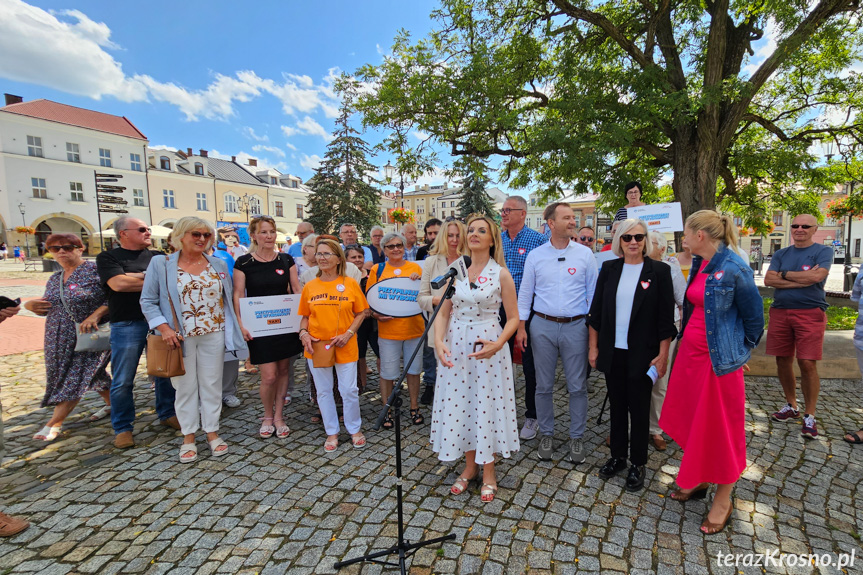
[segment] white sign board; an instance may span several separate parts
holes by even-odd
[[[680,203],[666,203],[662,204],[656,204],[627,208],[627,217],[640,219],[646,222],[649,230],[660,232],[670,232],[683,231],[684,228]]]
[[[244,327],[254,337],[261,337],[289,333],[295,333],[299,331],[301,317],[297,312],[301,295],[296,294],[286,294],[282,295],[248,298],[240,298],[240,316]]]
[[[396,317],[410,317],[419,315],[421,311],[417,299],[421,281],[408,278],[397,277],[382,280],[371,287],[366,295],[367,301],[372,310],[380,314]]]

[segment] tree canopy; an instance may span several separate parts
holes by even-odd
[[[458,206],[459,216],[466,220],[470,215],[477,214],[481,214],[489,217],[495,220],[499,219],[493,200],[486,190],[488,179],[481,175],[470,173],[463,178],[462,183],[462,194]]]
[[[332,140],[323,159],[314,176],[309,180],[308,185],[313,191],[308,200],[308,220],[319,234],[338,233],[340,226],[345,223],[355,223],[361,236],[367,236],[372,226],[380,224],[378,193],[367,180],[369,175],[376,173],[377,168],[368,162],[367,157],[371,152],[371,147],[358,136],[359,132],[350,125],[357,88],[355,83],[342,79],[339,85],[343,99]]]
[[[817,2],[758,0],[440,0],[436,29],[418,41],[402,30],[383,64],[363,66],[356,75],[372,89],[360,96],[357,107],[366,126],[385,127],[395,123],[429,137],[411,151],[427,163],[436,160],[431,141],[480,171],[491,158],[501,161],[497,178],[517,188],[530,187],[554,194],[567,187],[580,193],[600,192],[608,209],[620,203],[623,182],[635,179],[644,182],[646,198],[658,197],[662,176],[672,175],[673,198],[682,203],[684,215],[720,204],[756,221],[786,202],[809,203],[830,183],[830,171],[819,169],[818,141],[834,141],[838,156],[853,156],[852,144],[863,142],[863,83],[859,71],[862,41],[859,0],[821,0]]]

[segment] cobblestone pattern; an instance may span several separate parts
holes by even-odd
[[[38,408],[44,378],[40,351],[0,358],[0,372],[7,445],[0,483],[0,510],[29,517],[32,527],[12,539],[0,540],[0,573],[201,574],[226,573],[336,573],[332,563],[395,544],[394,433],[370,430],[380,404],[375,390],[360,398],[369,445],[363,450],[351,450],[346,432],[335,455],[324,455],[322,426],[309,422],[314,410],[307,398],[302,370],[287,420],[293,431],[286,441],[259,439],[258,378],[241,373],[241,408],[223,411],[221,435],[230,443],[230,455],[214,460],[203,445],[197,463],[183,466],[176,461],[179,437],[156,422],[151,391],[141,370],[137,383],[136,448],[122,452],[112,449],[110,422],[88,423],[87,416],[98,408],[99,398],[88,396],[67,421],[61,438],[47,446],[29,439],[47,420],[48,410]],[[676,502],[667,497],[682,452],[672,442],[664,454],[651,449],[645,490],[634,495],[623,490],[623,476],[603,482],[596,473],[609,454],[604,442],[609,425],[595,425],[604,394],[602,378],[591,376],[590,419],[585,439],[590,451],[585,463],[577,466],[563,459],[568,422],[565,415],[556,420],[556,456],[554,462],[539,462],[535,457],[536,440],[525,442],[520,453],[498,465],[499,494],[493,503],[482,504],[476,484],[458,497],[448,494],[459,468],[439,462],[428,446],[428,425],[404,425],[405,513],[409,541],[454,533],[456,541],[418,551],[411,560],[411,573],[566,574],[579,572],[648,574],[763,573],[759,567],[717,567],[716,554],[770,551],[775,548],[788,553],[856,553],[858,567],[846,573],[863,572],[861,478],[861,449],[840,441],[843,428],[858,428],[863,421],[859,382],[824,382],[820,404],[821,440],[804,441],[795,424],[778,424],[767,417],[779,404],[781,393],[775,379],[748,380],[747,436],[749,465],[736,490],[736,507],[731,524],[723,533],[706,538],[699,530],[708,502]],[[770,573],[836,573],[836,569],[770,568]],[[365,564],[346,567],[342,573],[381,573],[382,566]],[[556,413],[566,414],[560,370]]]

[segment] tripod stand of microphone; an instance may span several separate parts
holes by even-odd
[[[334,563],[334,568],[338,569],[355,563],[368,562],[391,566],[398,566],[402,574],[406,575],[406,559],[418,549],[457,538],[453,533],[440,537],[411,543],[404,538],[403,498],[401,427],[402,386],[409,368],[416,356],[423,347],[428,337],[428,332],[444,302],[455,294],[455,280],[466,275],[466,265],[464,274],[448,273],[432,281],[431,286],[437,290],[445,284],[446,288],[438,304],[435,308],[416,347],[408,360],[404,361],[404,367],[400,378],[394,385],[392,392],[380,413],[374,429],[379,430],[391,408],[395,410],[394,419],[396,450],[396,478],[398,533],[398,543],[390,548],[347,560]],[[379,559],[392,554],[398,554],[398,563]]]

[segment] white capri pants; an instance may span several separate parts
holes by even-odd
[[[195,434],[201,427],[206,433],[218,432],[222,401],[222,386],[224,363],[225,343],[224,330],[204,335],[188,337],[184,340],[184,352],[185,375],[171,378],[172,385],[176,391],[175,410],[184,435]]]
[[[381,364],[380,377],[384,379],[393,381],[398,380],[401,374],[400,366],[402,358],[406,364],[421,338],[416,338],[405,340],[391,340],[378,337]],[[408,370],[408,375],[419,375],[422,370],[422,362],[423,354],[421,349],[416,355]]]
[[[338,387],[342,400],[345,429],[352,435],[359,432],[361,427],[361,419],[357,381],[357,362],[338,364],[334,366],[338,380]],[[308,366],[314,378],[318,404],[327,435],[335,435],[339,433],[340,427],[337,409],[333,392],[333,367],[317,368],[313,367],[313,360],[307,359]]]

